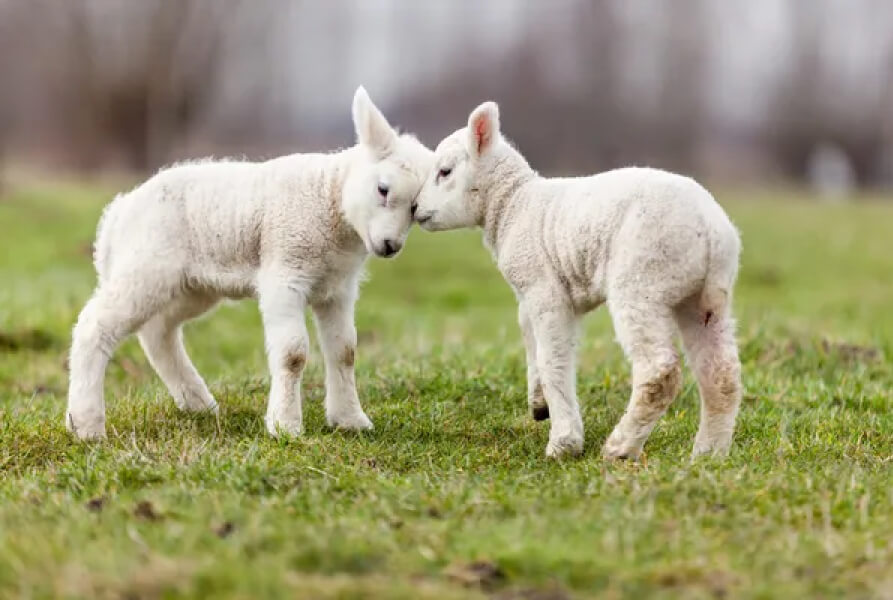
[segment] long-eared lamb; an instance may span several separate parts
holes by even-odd
[[[432,153],[411,135],[398,135],[360,87],[353,98],[353,116],[358,142],[354,147],[330,154],[292,154],[264,162],[206,161],[179,165],[163,170],[129,193],[120,195],[106,208],[98,228],[94,260],[98,276],[98,288],[81,312],[73,332],[66,426],[80,438],[101,438],[105,436],[104,372],[115,347],[134,331],[150,361],[181,410],[217,411],[216,401],[188,357],[182,342],[181,324],[210,310],[223,298],[257,297],[262,315],[271,382],[265,426],[272,435],[302,433],[302,411],[299,385],[309,351],[304,309],[309,306],[316,319],[326,370],[326,412],[329,425],[349,429],[369,429],[373,425],[361,407],[355,387],[354,364],[356,341],[353,313],[364,262],[370,253],[389,258],[401,250],[412,222],[411,209],[432,164]]]
[[[625,168],[581,178],[545,178],[538,175],[500,133],[498,106],[490,101],[472,111],[467,126],[442,140],[435,152],[435,165],[420,195],[414,219],[430,231],[481,226],[486,244],[519,300],[519,318],[528,360],[528,403],[535,419],[552,418],[547,455],[555,457],[583,452],[583,426],[575,390],[575,335],[580,316],[607,302],[619,342],[632,365],[632,391],[628,407],[604,445],[604,455],[615,458],[636,458],[656,423],[678,393],[681,380],[680,359],[674,341],[678,331],[698,382],[701,399],[701,417],[692,455],[728,452],[741,399],[740,369],[731,304],[740,251],[739,235],[723,210],[703,187],[689,178],[655,169]]]

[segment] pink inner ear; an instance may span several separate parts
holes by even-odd
[[[486,115],[480,115],[475,122],[475,133],[477,140],[477,150],[479,154],[482,151],[483,147],[488,140],[489,136],[489,124]]]

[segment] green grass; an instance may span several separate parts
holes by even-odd
[[[394,261],[374,261],[358,307],[358,386],[375,431],[361,436],[331,432],[324,426],[321,360],[314,354],[304,383],[306,434],[300,440],[274,441],[261,425],[268,382],[256,304],[231,304],[187,328],[187,346],[221,404],[220,420],[179,414],[132,339],[118,351],[107,375],[109,441],[91,446],[73,442],[62,427],[66,385],[65,354],[72,322],[94,285],[88,250],[99,213],[111,190],[78,186],[42,185],[12,189],[0,204],[0,597],[166,597],[462,597],[497,594],[504,598],[589,597],[889,597],[893,592],[893,269],[893,205],[822,206],[794,193],[721,195],[743,235],[745,247],[737,301],[746,393],[732,454],[726,461],[688,461],[697,422],[697,394],[688,374],[684,391],[652,435],[642,464],[605,463],[598,450],[628,400],[628,371],[603,310],[589,316],[582,342],[578,384],[587,436],[584,458],[558,463],[544,459],[549,424],[530,421],[526,411],[523,353],[515,323],[515,302],[474,232],[431,235],[414,231],[405,253]],[[478,587],[464,587],[472,561],[485,561],[502,573]]]

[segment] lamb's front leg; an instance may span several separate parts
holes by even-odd
[[[549,409],[543,394],[543,390],[536,363],[536,340],[532,323],[526,311],[523,302],[519,306],[519,322],[525,346],[527,370],[528,406],[533,419],[539,421],[549,419]]]
[[[303,430],[302,410],[300,390],[301,377],[307,360],[309,345],[304,313],[306,304],[305,296],[294,286],[290,286],[287,280],[271,278],[259,288],[259,304],[263,320],[268,361],[271,378],[271,388],[265,422],[270,435],[278,436],[280,432],[292,435],[300,435]]]
[[[536,364],[544,395],[552,422],[549,441],[546,452],[547,456],[556,458],[567,455],[581,455],[583,447],[583,426],[575,391],[575,364],[576,318],[571,307],[556,303],[550,298],[542,301],[526,299],[522,303],[531,321],[536,342]]]
[[[321,348],[324,356],[326,373],[326,397],[325,402],[327,421],[330,426],[350,430],[369,430],[373,425],[361,407],[356,390],[354,367],[356,347],[356,330],[354,324],[354,305],[356,293],[351,290],[313,306]]]

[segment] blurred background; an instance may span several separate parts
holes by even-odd
[[[552,174],[588,173],[626,164],[659,166],[730,184],[792,182],[806,185],[831,198],[845,197],[856,188],[893,188],[893,3],[885,0],[681,0],[667,3],[655,0],[428,0],[0,0],[0,161],[4,177],[24,168],[93,174],[149,172],[178,159],[207,155],[233,155],[256,159],[303,150],[324,150],[352,144],[349,104],[354,87],[363,83],[391,120],[431,145],[462,124],[475,104],[490,98],[501,103],[503,128],[541,172]]]
[[[478,597],[485,598],[644,597],[893,597],[893,0],[0,0],[0,598],[337,597]],[[549,175],[587,174],[629,164],[657,166],[694,175],[714,193],[743,235],[743,256],[734,298],[745,392],[732,458],[725,465],[687,465],[699,413],[696,384],[687,373],[683,391],[650,438],[648,462],[607,466],[598,450],[628,403],[630,374],[606,309],[587,317],[578,346],[578,391],[588,438],[585,459],[547,468],[542,458],[549,427],[527,418],[525,357],[515,299],[474,230],[432,234],[415,229],[397,260],[371,260],[356,312],[358,389],[377,433],[359,436],[326,431],[324,362],[314,346],[303,382],[307,434],[298,441],[270,440],[262,423],[270,380],[257,302],[225,303],[213,316],[188,325],[185,345],[222,408],[219,420],[181,415],[133,337],[114,353],[105,381],[110,441],[99,445],[76,444],[63,428],[72,325],[96,285],[91,249],[101,211],[113,197],[168,163],[207,155],[261,159],[299,151],[325,151],[353,144],[350,98],[361,83],[391,121],[433,147],[485,99],[500,102],[503,129],[540,172]],[[446,578],[472,560],[499,574],[496,588],[460,588]]]

